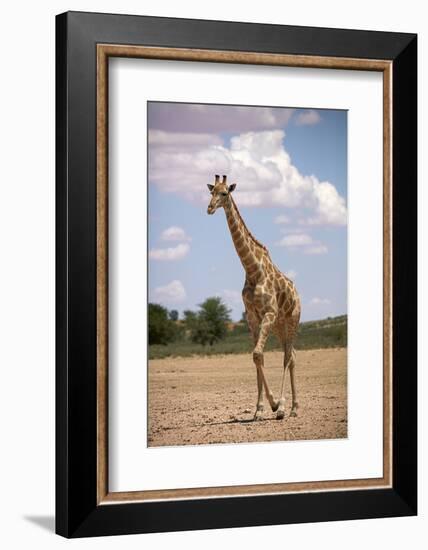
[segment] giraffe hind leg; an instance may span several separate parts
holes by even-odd
[[[276,418],[279,420],[283,419],[285,416],[285,395],[284,397],[285,389],[285,382],[287,369],[290,369],[291,373],[291,365],[294,364],[295,353],[292,346],[285,346],[284,355],[284,364],[281,386]]]
[[[290,373],[290,377],[292,398],[292,406],[290,416],[297,416],[297,409],[298,407],[296,395],[295,373],[296,353],[294,349],[294,342],[299,323],[300,315],[300,309],[296,309],[293,315],[285,328],[286,329],[282,339],[284,350],[284,360],[283,365],[284,367],[278,404],[277,416],[276,418],[280,420],[285,417],[285,382],[287,369]]]
[[[290,368],[290,377],[292,396],[292,406],[290,414],[290,416],[295,417],[297,416],[297,412],[298,406],[296,390],[295,379],[295,372],[294,374],[295,366],[295,359],[293,356],[293,360],[290,363],[289,370]]]
[[[294,348],[292,350],[292,357],[289,366],[290,377],[290,381],[292,397],[292,405],[290,413],[290,416],[293,417],[297,416],[297,407],[298,409],[297,395],[295,377],[296,355]],[[300,321],[300,301],[298,305],[295,309],[292,316],[291,332],[290,336],[293,343],[296,337]]]

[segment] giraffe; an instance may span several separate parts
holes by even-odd
[[[232,195],[237,184],[227,185],[227,176],[223,175],[222,182],[217,174],[214,184],[207,184],[212,197],[206,210],[211,216],[219,208],[223,207],[235,248],[246,274],[242,296],[245,308],[247,321],[254,345],[253,360],[256,368],[258,396],[254,420],[262,420],[264,411],[263,398],[263,388],[273,412],[276,412],[276,419],[285,418],[285,399],[284,394],[286,373],[289,369],[292,399],[290,416],[296,416],[298,407],[296,391],[295,374],[296,357],[294,343],[300,319],[301,306],[299,296],[293,282],[273,264],[268,249],[252,235],[241,216]],[[279,399],[275,400],[267,382],[264,370],[264,347],[271,330],[277,337],[284,351],[282,380]]]

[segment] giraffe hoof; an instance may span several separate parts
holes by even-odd
[[[263,420],[263,409],[258,409],[255,413],[253,419],[254,421],[258,421]]]
[[[285,410],[280,409],[280,410],[277,411],[276,418],[278,420],[282,420],[285,416]]]
[[[285,400],[284,398],[280,398],[278,401],[274,402],[274,403],[271,407],[273,412],[280,412],[280,411],[284,412],[285,408]]]
[[[297,417],[297,414],[298,404],[299,403],[295,402],[292,407],[290,414],[290,417]]]

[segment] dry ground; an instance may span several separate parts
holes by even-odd
[[[347,433],[347,349],[336,349],[297,351],[296,375],[299,407],[297,417],[288,417],[291,402],[289,378],[287,373],[286,396],[286,418],[278,421],[265,400],[264,421],[252,422],[257,397],[255,368],[250,354],[161,359],[149,361],[149,419],[148,446],[182,445],[224,443],[345,438]],[[276,398],[279,390],[282,372],[282,352],[266,352],[265,365],[268,383]]]

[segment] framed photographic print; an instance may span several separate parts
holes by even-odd
[[[416,35],[408,34],[71,12],[57,16],[57,143],[57,230],[56,513],[57,534],[73,537],[414,515],[417,509],[416,436]]]

